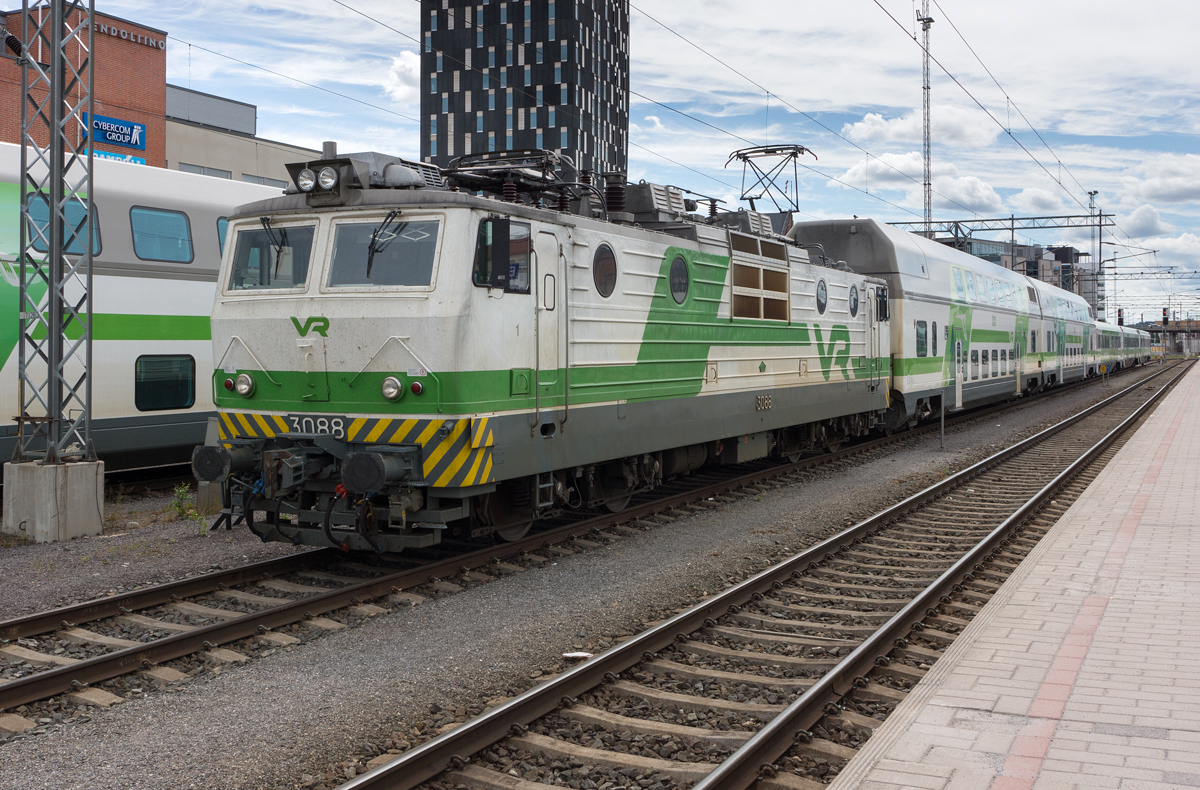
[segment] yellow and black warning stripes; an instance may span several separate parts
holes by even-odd
[[[351,422],[346,435],[349,442],[372,444],[416,444],[423,448],[423,472],[426,482],[435,487],[458,487],[475,485],[492,481],[491,431],[482,434],[473,428],[474,419],[447,419],[357,418]]]
[[[358,444],[402,444],[417,445],[422,448],[424,481],[433,487],[463,487],[492,482],[494,433],[487,417],[483,418],[451,419],[348,418],[343,441]],[[219,412],[220,439],[224,441],[235,438],[269,438],[290,432],[287,417],[233,412]]]
[[[218,422],[220,437],[222,441],[234,438],[272,438],[278,434],[287,433],[289,429],[285,419],[279,416],[232,412],[219,412]]]

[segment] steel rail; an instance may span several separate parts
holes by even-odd
[[[50,610],[0,622],[0,640],[9,640],[46,633],[60,628],[63,621],[75,625],[169,602],[175,598],[182,598],[218,590],[220,586],[250,583],[281,574],[307,569],[328,559],[330,555],[336,553],[334,549],[317,549],[279,558],[266,560],[231,569],[217,571]]]
[[[337,549],[322,548],[151,586],[0,622],[0,641],[33,636],[55,630],[65,621],[75,625],[169,602],[174,597],[184,598],[211,592],[225,586],[251,583],[278,575],[311,568],[338,556]],[[913,430],[856,444],[836,452],[773,466],[623,510],[615,514],[605,514],[580,523],[588,531],[621,523],[704,496],[772,478],[788,471],[806,469],[843,459],[934,430],[938,425],[930,424]],[[499,559],[530,549],[524,544],[558,540],[560,535],[580,534],[569,525],[541,531],[521,542],[503,545],[496,550],[506,552],[495,556]],[[1023,399],[956,414],[951,424],[978,418],[1030,401]],[[1094,379],[1046,391],[1037,397],[1059,394],[1099,379]],[[475,556],[469,554],[460,556],[465,561]],[[515,547],[516,551],[504,551]]]
[[[1039,444],[1119,400],[1172,368],[1168,368],[1145,378],[1098,403],[915,494],[852,527],[830,537],[638,635],[541,684],[442,735],[413,748],[390,763],[367,772],[340,786],[340,790],[409,790],[462,763],[472,755],[506,737],[515,725],[526,725],[642,661],[644,653],[656,653],[742,605],[826,555],[844,551],[882,527],[1003,462]]]
[[[482,568],[494,561],[517,556],[670,508],[799,470],[815,467],[884,446],[937,426],[927,427],[855,445],[837,452],[773,466],[660,498],[610,514],[603,514],[530,535],[519,540],[444,559],[285,603],[279,606],[159,639],[141,646],[123,649],[0,684],[0,710],[9,709],[180,657],[286,625],[366,600],[413,587],[467,570]],[[7,640],[54,631],[65,621],[72,626],[122,613],[220,589],[221,585],[252,582],[294,570],[306,569],[311,561],[337,555],[336,549],[320,549],[172,582],[0,623],[0,638]],[[1072,419],[1091,412],[1167,371],[1171,367],[1144,378]],[[1013,406],[1011,402],[960,415],[963,421]],[[1025,446],[1029,438],[1008,450]]]
[[[702,780],[693,786],[691,790],[745,790],[759,778],[764,767],[772,764],[790,748],[798,737],[812,737],[807,731],[824,716],[827,703],[852,691],[859,678],[865,678],[877,661],[891,650],[895,640],[903,638],[924,618],[935,614],[940,598],[969,578],[1019,526],[1027,525],[1032,515],[1053,497],[1143,415],[1176,382],[1190,370],[1190,366],[1175,375],[1130,415],[1054,478],[841,661]]]

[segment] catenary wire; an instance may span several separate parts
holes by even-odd
[[[801,167],[848,188],[862,193],[902,211],[918,217],[918,213],[875,194],[868,192],[809,165],[800,163]],[[340,0],[330,1],[348,10],[396,33],[402,37],[417,44],[423,52],[425,46],[419,39],[392,26]],[[753,141],[658,101],[636,94],[640,97],[653,102],[657,105],[739,140],[755,145]],[[502,83],[505,87],[530,98],[537,98],[521,86]],[[464,70],[484,74],[480,69],[470,66],[460,59],[451,57],[452,62],[461,64]],[[439,9],[434,5],[435,10],[443,10],[460,22],[469,21],[449,9]],[[647,147],[630,143],[631,145],[654,154],[668,161],[673,161]],[[499,38],[515,45],[519,44],[511,38],[504,36]],[[579,116],[565,110],[564,114],[579,120]],[[414,0],[420,5],[425,6],[431,0]],[[719,183],[727,183],[714,178]],[[686,168],[695,172],[693,168]]]
[[[771,91],[739,70],[639,7],[631,3],[631,7],[672,34],[729,70],[757,88],[764,91],[768,97],[774,97],[790,109],[839,139],[858,150],[877,162],[916,184],[922,183],[914,177],[874,154],[825,124],[815,117],[797,107],[778,94]],[[934,193],[946,201],[977,217],[978,213],[935,189]]]
[[[343,93],[319,86],[262,66],[184,40],[173,35],[171,40],[203,51],[273,75],[288,80],[334,95],[413,122],[420,123],[420,120]]]

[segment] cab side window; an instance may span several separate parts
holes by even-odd
[[[530,278],[532,241],[531,226],[526,223],[515,222],[507,218],[493,218],[482,220],[479,227],[472,283],[478,287],[498,288],[511,293],[530,294]]]

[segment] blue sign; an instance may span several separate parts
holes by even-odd
[[[89,125],[93,132],[94,139],[100,143],[145,150],[146,146],[146,125],[104,116],[94,116]],[[85,124],[89,121],[85,112],[83,115]]]
[[[142,165],[146,165],[146,160],[140,157],[136,157],[131,154],[121,154],[96,150],[91,153],[97,158],[124,162]],[[84,149],[84,155],[87,155],[87,149]]]

